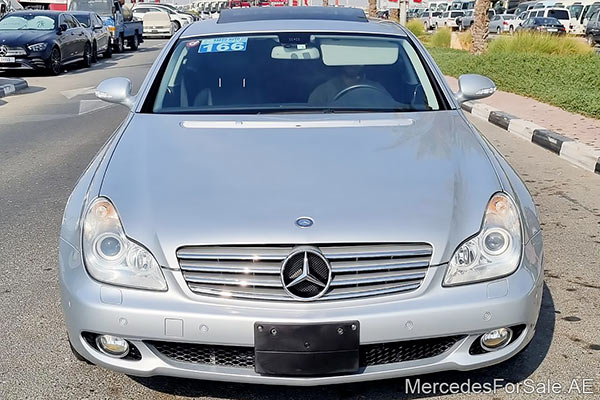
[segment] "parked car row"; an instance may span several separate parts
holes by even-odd
[[[23,10],[11,11],[0,18],[0,70],[41,70],[53,75],[60,75],[66,65],[78,63],[85,67],[97,62],[99,57],[110,58],[114,52],[123,52],[126,45],[132,50],[137,50],[139,45],[143,40],[143,25],[141,21],[127,21],[119,2],[112,0],[69,0],[68,5],[69,11],[33,10]]]
[[[0,70],[45,70],[54,76],[61,73],[64,65],[80,62],[84,67],[89,67],[97,58],[98,54],[111,55],[110,46],[106,44],[108,29],[101,24],[98,16],[89,12],[87,16],[83,13],[74,14],[66,12],[48,11],[18,11],[5,15],[0,21]],[[80,18],[84,20],[90,25],[80,23]]]

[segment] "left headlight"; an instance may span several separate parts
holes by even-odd
[[[147,249],[127,238],[122,227],[116,208],[108,199],[100,197],[94,200],[89,207],[85,216],[83,227],[83,254],[86,267],[91,276],[99,281],[111,284],[129,287],[165,291],[167,287],[166,282],[159,265],[155,258]]]
[[[44,51],[47,47],[47,43],[41,42],[43,43],[38,43],[27,46],[30,51],[37,52]]]
[[[516,270],[520,262],[522,246],[521,224],[518,210],[512,199],[504,193],[496,193],[488,203],[480,232],[460,245],[451,258],[444,281],[444,286],[449,286],[477,282],[494,279],[511,274]]]

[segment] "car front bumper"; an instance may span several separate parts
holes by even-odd
[[[307,386],[373,380],[429,373],[446,370],[469,370],[488,366],[508,359],[523,349],[533,336],[542,298],[542,243],[540,234],[526,245],[520,267],[513,275],[495,281],[445,288],[441,284],[446,269],[445,265],[431,267],[421,287],[410,293],[354,300],[283,304],[276,302],[218,299],[196,295],[189,291],[179,271],[163,269],[169,288],[165,293],[114,287],[97,282],[90,278],[82,264],[81,255],[73,246],[62,240],[60,246],[60,274],[63,306],[70,339],[75,350],[95,364],[131,375],[140,376],[159,375],[236,382]],[[336,321],[360,321],[360,346],[365,345],[461,335],[459,340],[442,353],[431,357],[362,367],[357,373],[315,377],[286,377],[257,374],[253,368],[177,361],[156,350],[148,341],[171,342],[243,347],[252,349],[254,345],[254,323],[259,322],[303,324],[317,324]],[[82,337],[82,331],[124,337],[139,350],[141,361],[114,358],[101,353]],[[480,335],[492,329],[524,325],[522,333],[507,346],[494,352],[473,355],[468,351]]]
[[[5,63],[0,63],[0,70],[42,70],[47,68],[47,58],[40,56],[33,55],[35,56],[15,56],[15,62]]]
[[[172,31],[170,29],[166,28],[162,29],[163,28],[159,29],[144,29],[143,34],[144,37],[159,37],[170,36],[172,35]]]

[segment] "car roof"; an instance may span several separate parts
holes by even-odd
[[[364,15],[364,11],[351,8],[313,7],[257,7],[251,8],[223,10],[219,20],[211,19],[196,22],[188,26],[182,34],[181,38],[209,35],[238,34],[245,33],[293,32],[325,32],[371,34],[402,36],[406,36],[404,29],[397,24],[387,21],[368,20]],[[362,13],[363,19],[358,12]],[[322,22],[327,19],[327,23]]]

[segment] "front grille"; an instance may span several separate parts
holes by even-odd
[[[284,291],[281,280],[281,264],[294,249],[292,245],[259,247],[253,246],[205,246],[180,248],[177,252],[180,268],[190,290],[198,294],[231,298],[284,301],[294,299]],[[360,244],[358,245],[322,245],[317,247],[329,261],[332,269],[332,280],[328,290],[319,300],[337,300],[412,291],[420,287],[428,269],[432,253],[432,247],[427,244]]]
[[[201,344],[153,341],[144,342],[151,346],[159,353],[171,360],[195,364],[244,368],[254,368],[254,347],[206,345]],[[363,367],[430,358],[443,354],[465,336],[452,336],[446,337],[408,341],[361,345],[359,366]]]

